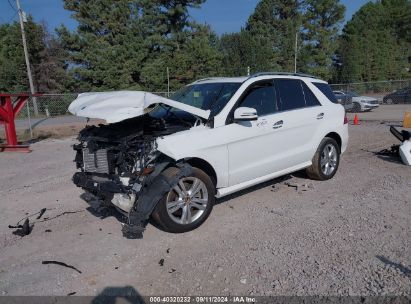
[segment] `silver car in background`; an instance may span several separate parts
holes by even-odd
[[[359,112],[370,111],[375,108],[379,107],[379,103],[377,99],[373,97],[363,96],[362,96],[357,93],[353,91],[346,92],[340,91],[333,91],[333,92],[336,96],[338,100],[350,100],[351,107],[348,109],[346,108],[347,112],[349,110],[353,112]]]

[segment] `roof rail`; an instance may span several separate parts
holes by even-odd
[[[248,79],[261,76],[277,75],[292,76],[308,77],[318,79],[318,78],[312,75],[305,74],[301,73],[280,72],[258,72],[260,73],[256,73],[249,76]]]
[[[219,79],[224,78],[222,77],[209,77],[207,78],[199,79],[193,82],[194,84],[197,83],[205,81]]]

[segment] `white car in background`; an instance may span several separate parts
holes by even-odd
[[[377,99],[372,97],[364,96],[360,95],[353,91],[343,92],[345,91],[333,91],[333,92],[337,97],[338,98],[345,97],[346,100],[351,100],[353,105],[350,111],[355,112],[371,111],[371,110],[379,107],[379,103]]]
[[[181,89],[169,99],[148,93],[131,91],[81,94],[69,107],[70,112],[78,116],[104,119],[110,124],[88,127],[80,132],[78,144],[74,146],[78,171],[72,178],[76,185],[116,206],[128,219],[122,230],[126,235],[142,233],[149,217],[165,230],[176,233],[193,230],[202,224],[210,214],[216,198],[222,197],[285,174],[305,169],[309,177],[320,180],[328,180],[334,176],[339,166],[340,156],[346,149],[348,140],[348,128],[344,108],[338,103],[327,82],[306,75],[281,73],[260,73],[249,77],[227,78],[212,78],[199,80]]]

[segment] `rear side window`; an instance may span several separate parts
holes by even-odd
[[[302,88],[303,86],[303,91],[307,107],[318,106],[322,105],[320,103],[314,94],[308,87],[304,82],[301,82]]]
[[[327,97],[330,101],[334,103],[338,103],[337,99],[331,89],[328,84],[324,83],[313,82],[314,85]]]
[[[290,79],[277,79],[276,82],[279,95],[278,104],[279,111],[284,111],[296,109],[305,107],[305,99],[303,91],[300,80]]]
[[[276,96],[274,86],[272,82],[266,82],[262,83],[256,84],[251,87],[241,103],[240,103],[239,107],[248,107],[256,109],[258,116],[268,115],[276,112],[276,102],[275,104]]]

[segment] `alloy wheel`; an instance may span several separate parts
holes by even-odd
[[[325,145],[325,146],[321,154],[320,164],[322,173],[327,176],[331,175],[335,170],[337,166],[337,162],[338,154],[337,150],[335,146],[329,143],[330,144]]]
[[[206,185],[199,178],[193,177],[187,177],[180,179],[176,186],[171,189],[167,195],[166,200],[166,207],[169,217],[176,223],[185,225],[190,224],[199,219],[206,209],[208,202],[208,193]]]

